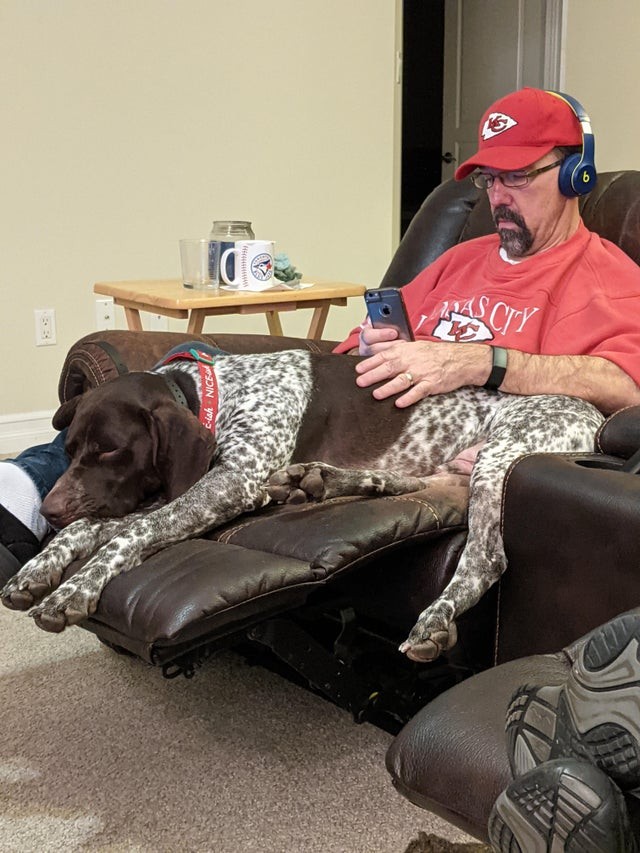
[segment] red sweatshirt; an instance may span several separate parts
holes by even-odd
[[[640,385],[640,268],[614,244],[589,231],[582,223],[577,232],[561,245],[513,264],[500,257],[498,235],[493,235],[464,242],[446,251],[402,290],[416,339],[470,342],[486,342],[534,354],[563,355],[594,355],[607,358],[618,365]],[[340,354],[358,346],[359,327],[334,351]]]

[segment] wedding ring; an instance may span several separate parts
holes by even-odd
[[[409,372],[405,372],[401,374],[400,375],[405,377],[408,383],[409,387],[413,386],[414,382],[413,375]]]

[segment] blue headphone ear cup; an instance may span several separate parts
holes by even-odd
[[[595,187],[597,179],[596,169],[593,163],[589,163],[583,160],[578,170],[573,176],[572,185],[574,192],[579,196],[587,194]]]
[[[573,175],[582,158],[582,154],[576,153],[567,157],[560,166],[558,179],[560,192],[567,197],[571,198],[580,194],[574,189],[573,179]],[[589,190],[591,187],[591,182],[589,182]]]
[[[595,187],[597,179],[594,156],[595,141],[591,129],[590,118],[580,103],[572,97],[564,93],[548,90],[548,94],[556,96],[566,103],[574,113],[580,124],[582,139],[582,151],[567,157],[560,166],[558,181],[560,192],[567,197],[571,198],[587,194]]]

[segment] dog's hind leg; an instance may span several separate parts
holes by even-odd
[[[389,471],[360,469],[343,469],[317,461],[308,463],[297,463],[273,474],[268,481],[266,488],[271,499],[277,503],[303,503],[309,501],[324,501],[332,498],[346,496],[367,496],[400,495],[420,490],[427,486],[426,480]]]
[[[534,452],[575,452],[592,450],[596,431],[604,417],[591,405],[575,398],[547,396],[541,397],[512,397],[493,419],[488,441],[478,456],[471,478],[467,542],[453,577],[439,597],[419,615],[418,620],[400,649],[413,660],[424,661],[435,659],[441,652],[450,649],[458,638],[454,618],[477,603],[490,586],[497,581],[504,571],[507,563],[500,527],[503,484],[510,464],[519,456]]]

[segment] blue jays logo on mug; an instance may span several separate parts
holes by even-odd
[[[272,276],[273,270],[272,256],[267,253],[261,253],[254,257],[251,262],[251,272],[254,277],[260,281],[266,281]]]

